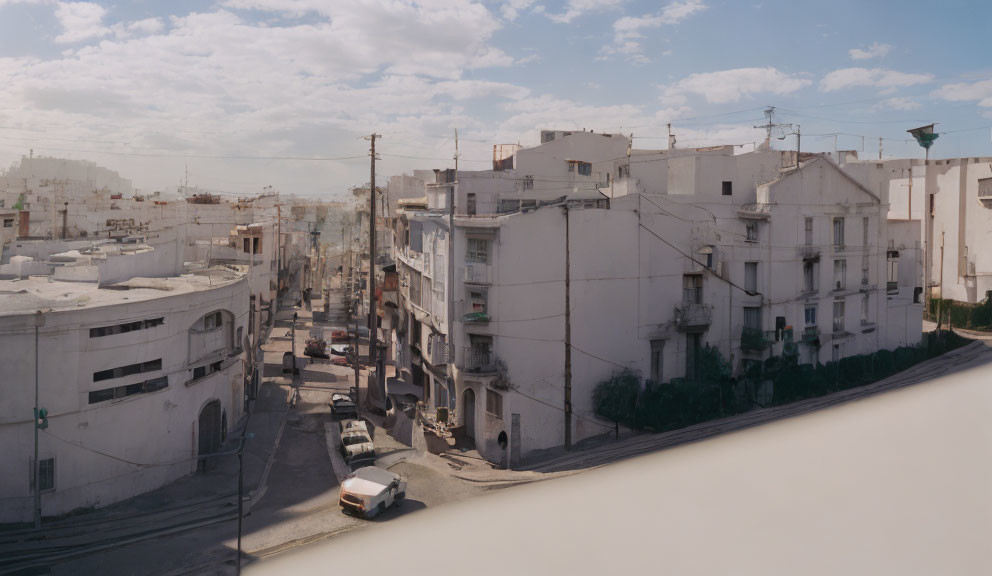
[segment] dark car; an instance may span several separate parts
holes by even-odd
[[[350,397],[344,394],[334,393],[329,403],[332,415],[335,419],[352,418],[357,418],[357,407]]]

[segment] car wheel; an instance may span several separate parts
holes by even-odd
[[[386,508],[384,503],[380,502],[377,507],[376,506],[375,512],[372,517],[374,518],[379,516],[384,512]]]
[[[394,500],[398,505],[402,503],[406,496],[405,492],[401,492],[396,495]]]

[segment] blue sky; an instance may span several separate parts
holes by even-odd
[[[250,193],[270,184],[286,192],[333,196],[367,180],[367,144],[360,136],[375,131],[383,135],[379,176],[451,164],[454,128],[460,130],[463,168],[485,168],[494,143],[536,144],[540,127],[633,133],[636,148],[664,148],[665,124],[671,122],[681,146],[739,143],[743,152],[762,138],[763,107],[776,106],[776,121],[802,125],[803,150],[855,149],[876,158],[881,136],[886,157],[923,155],[904,130],[935,121],[943,134],[932,152],[935,157],[992,155],[992,50],[988,49],[992,4],[983,2],[922,3],[681,0],[674,2],[622,0],[223,0],[216,2],[61,2],[53,0],[0,0],[0,164],[9,165],[32,147],[40,154],[89,159],[118,170],[144,189],[169,189],[189,170],[192,183],[216,189]],[[796,146],[791,136],[775,146]]]

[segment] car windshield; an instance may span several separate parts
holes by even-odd
[[[368,441],[365,437],[358,435],[354,435],[352,436],[347,436],[342,439],[343,444],[347,446],[364,443]]]

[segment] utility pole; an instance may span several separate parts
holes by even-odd
[[[882,161],[883,151],[883,138],[879,136],[879,154],[878,159]]]
[[[375,167],[376,154],[375,149],[375,142],[379,135],[374,133],[370,135],[371,144],[370,155],[371,160],[370,169],[370,259],[369,284],[369,367],[376,367],[376,349],[378,344],[377,333],[377,317],[375,288],[376,272],[375,268],[376,250],[376,200]],[[377,373],[375,377],[375,383],[378,392],[378,383],[382,375]]]
[[[40,484],[39,437],[39,415],[40,411],[39,404],[39,329],[44,323],[44,318],[41,310],[37,310],[35,318],[35,386],[34,427],[34,521],[36,530],[41,528],[41,507]]]
[[[931,309],[932,291],[931,286],[932,250],[932,223],[933,201],[928,197],[927,190],[929,155],[929,149],[940,135],[934,131],[935,123],[907,131],[917,140],[918,144],[925,148],[924,181],[923,195],[924,201],[924,213],[925,239],[924,243],[925,301],[925,313],[929,313]]]
[[[61,237],[64,241],[67,237],[67,224],[68,206],[68,202],[64,202],[62,229]]]
[[[572,409],[571,400],[571,329],[570,306],[570,231],[568,203],[566,199],[564,208],[566,236],[565,251],[565,335],[564,339],[565,349],[564,397],[565,435],[565,450],[571,450],[572,439],[571,428]]]
[[[278,302],[279,292],[281,288],[280,280],[281,278],[281,269],[282,265],[281,260],[282,245],[281,230],[281,204],[276,204],[277,212],[277,231],[276,246],[277,282],[277,292],[275,301]],[[273,317],[275,312],[273,311]]]
[[[453,220],[455,212],[455,187],[458,182],[458,164],[459,154],[457,129],[455,129],[455,152],[454,157],[455,167],[454,182],[448,186],[448,216],[447,261],[447,292],[445,296],[447,301],[447,344],[445,352],[447,369],[448,398],[455,394],[453,363],[454,359],[454,327],[454,268],[455,264],[454,251],[454,239],[455,229]]]
[[[940,255],[940,276],[938,280],[941,287],[941,297],[938,301],[937,324],[937,332],[940,333],[942,322],[942,304],[943,298],[942,289],[943,273],[944,251],[944,238],[945,234],[943,229],[941,234]]]
[[[355,383],[354,392],[354,403],[356,407],[356,412],[358,409],[360,396],[359,391],[360,370],[359,363],[359,348],[360,344],[359,331],[359,325],[356,318],[353,342],[353,357],[354,379]]]
[[[764,113],[768,119],[766,124],[753,126],[756,128],[764,128],[766,131],[766,139],[762,147],[765,151],[770,150],[771,133],[773,128],[780,125],[774,123],[773,118],[775,107],[773,106],[768,106],[764,111]]]

